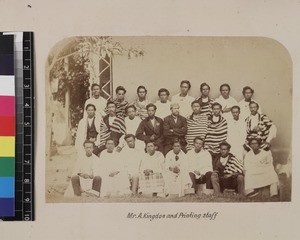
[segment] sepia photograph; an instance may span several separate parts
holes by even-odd
[[[83,36],[62,39],[50,50],[45,68],[46,88],[46,181],[45,194],[47,203],[119,202],[136,203],[169,202],[242,202],[290,202],[291,198],[292,165],[291,161],[292,129],[292,61],[287,49],[276,40],[262,37],[213,37]]]

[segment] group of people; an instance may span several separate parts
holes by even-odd
[[[196,99],[188,94],[192,84],[186,79],[180,82],[180,92],[171,98],[168,90],[164,88],[159,89],[158,94],[159,100],[152,104],[148,99],[146,87],[140,85],[137,89],[137,99],[130,104],[125,99],[126,89],[120,85],[116,89],[116,98],[108,101],[100,96],[101,87],[97,84],[91,85],[92,97],[85,102],[84,115],[78,126],[75,145],[78,153],[77,166],[73,173],[71,180],[75,196],[79,196],[85,191],[84,187],[88,181],[91,189],[103,196],[131,194],[149,194],[163,196],[182,196],[199,191],[197,185],[202,184],[208,189],[213,189],[214,194],[219,195],[226,189],[233,189],[238,194],[250,196],[255,196],[261,188],[269,188],[271,196],[278,194],[278,177],[274,169],[272,154],[270,149],[272,139],[276,138],[276,127],[272,122],[262,111],[260,104],[253,99],[254,90],[248,86],[243,88],[242,93],[244,98],[238,103],[230,94],[231,89],[228,84],[221,84],[220,89],[220,96],[214,100],[210,95],[210,86],[204,82],[200,86],[201,96]]]

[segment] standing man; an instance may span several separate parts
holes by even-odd
[[[180,108],[181,114],[183,117],[188,117],[191,113],[191,103],[196,99],[193,97],[188,95],[188,91],[189,91],[191,87],[191,83],[187,80],[183,80],[180,84],[180,93],[173,96],[172,99],[172,103],[176,103],[179,104]]]
[[[164,154],[166,155],[173,147],[173,143],[176,138],[180,143],[181,147],[181,148],[185,153],[186,151],[186,142],[185,137],[187,133],[187,123],[186,118],[180,115],[179,112],[180,107],[178,103],[172,103],[171,106],[171,115],[167,116],[164,120],[164,123],[163,132],[165,140],[164,144]]]
[[[226,120],[232,117],[231,114],[231,107],[237,105],[237,101],[232,97],[230,95],[231,88],[230,88],[229,84],[222,84],[220,87],[220,91],[221,95],[214,101],[217,102],[222,105],[222,115]]]
[[[140,124],[136,132],[136,138],[140,140],[145,142],[145,143],[149,142],[153,142],[157,145],[157,150],[162,152],[163,150],[163,144],[164,140],[163,133],[163,120],[158,117],[155,116],[156,108],[157,107],[153,104],[151,103],[146,106],[148,117],[143,120]]]
[[[157,108],[156,112],[156,116],[162,119],[163,119],[170,114],[170,107],[171,103],[168,99],[170,94],[168,90],[164,88],[160,88],[158,92],[159,100],[157,100],[155,104]]]
[[[246,117],[247,133],[247,139],[245,148],[248,152],[250,150],[249,143],[250,139],[257,138],[261,140],[260,148],[266,150],[266,151],[270,149],[271,141],[276,137],[277,129],[276,127],[268,117],[264,114],[262,114],[258,113],[259,105],[255,102],[250,102],[249,106],[251,114],[247,119]]]
[[[123,161],[126,173],[131,184],[131,190],[134,195],[138,193],[139,179],[139,175],[140,165],[143,158],[143,152],[139,151],[135,146],[135,136],[132,134],[128,134],[125,136],[125,140],[128,146],[128,147],[123,149],[121,152],[122,161]]]
[[[213,162],[213,172],[211,176],[211,179],[214,191],[214,194],[218,195],[226,189],[236,189],[237,193],[242,195],[244,192],[244,179],[243,166],[242,162],[229,152],[231,147],[227,142],[222,142],[220,145],[220,152],[215,158]]]
[[[87,99],[85,103],[84,108],[85,109],[88,104],[91,104],[95,106],[96,110],[96,116],[98,116],[100,118],[105,116],[105,111],[107,100],[100,96],[101,89],[99,84],[94,83],[91,87],[92,94],[91,98]],[[84,115],[84,117],[87,117],[87,113],[85,110]]]
[[[246,85],[243,89],[242,94],[243,92],[244,99],[241,100],[238,104],[238,105],[240,108],[240,118],[244,120],[248,117],[249,117],[251,113],[250,110],[249,105],[251,101],[256,102],[259,106],[258,113],[262,114],[262,110],[260,105],[253,99],[252,99],[254,92],[254,91],[251,87],[247,86]]]
[[[97,172],[95,170],[97,169],[97,165],[99,160],[97,156],[93,154],[94,148],[94,144],[91,140],[87,140],[83,143],[84,149],[84,154],[78,154],[77,160],[77,164],[73,172],[71,179],[71,181],[75,197],[76,196],[81,196],[82,193],[91,189],[100,193],[101,184],[102,180],[100,176],[96,175]]]
[[[146,106],[150,103],[149,102],[147,98],[147,89],[143,86],[139,86],[137,89],[137,93],[138,97],[137,98],[132,104],[133,105],[136,107],[137,112],[137,116],[142,120],[148,117],[147,112]]]
[[[118,86],[115,91],[116,93],[116,98],[112,101],[115,103],[116,107],[116,114],[118,117],[125,118],[126,116],[125,110],[128,105],[128,103],[125,99],[126,89],[122,86]]]
[[[212,113],[212,104],[214,101],[214,99],[210,97],[210,87],[207,83],[203,83],[200,85],[200,89],[201,95],[200,97],[196,99],[200,104],[201,109],[201,113],[205,113],[207,115],[211,115]]]
[[[218,103],[216,102],[212,104],[212,107],[213,115],[209,117],[208,122],[208,127],[207,134],[205,140],[205,149],[207,149],[212,155],[216,154],[220,152],[220,148],[219,147],[221,142],[225,141],[227,138],[227,122],[223,116],[222,117],[221,112],[222,106]]]
[[[109,137],[110,138],[114,139],[115,143],[117,146],[122,135],[125,135],[126,131],[126,129],[124,119],[116,115],[116,106],[115,102],[110,101],[108,102],[107,103],[107,109],[108,113],[103,119],[101,122],[100,127],[100,147],[99,152],[103,151],[105,148],[106,141]]]
[[[207,189],[211,189],[212,188],[211,181],[211,175],[213,170],[212,165],[212,159],[211,155],[208,151],[203,149],[204,144],[204,140],[199,137],[195,137],[193,143],[194,141],[194,148],[187,153],[188,163],[189,175],[193,184],[192,186],[195,190],[196,191],[197,190],[196,185],[197,184],[202,184],[206,183],[206,187]]]
[[[237,157],[238,159],[243,160],[243,154],[244,150],[243,146],[245,142],[247,134],[246,129],[246,124],[245,120],[240,118],[240,107],[238,106],[232,106],[231,111],[233,118],[227,120],[228,128],[227,142],[231,145],[231,153]]]
[[[200,105],[199,101],[196,100],[192,102],[191,106],[193,111],[192,115],[187,118],[187,132],[186,136],[187,146],[187,150],[191,150],[194,146],[194,141],[195,137],[199,137],[203,139],[206,137],[208,125],[208,117],[207,113],[202,113],[202,109]]]

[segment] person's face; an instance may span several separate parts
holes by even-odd
[[[153,155],[155,153],[156,149],[155,145],[152,143],[148,143],[146,147],[146,152],[151,155]]]
[[[171,112],[174,116],[178,116],[180,112],[179,109],[181,108],[177,105],[174,105],[171,110]]]
[[[175,154],[178,154],[180,152],[181,148],[181,147],[180,143],[174,143],[173,146],[173,150]]]
[[[221,111],[221,109],[219,105],[215,105],[217,106],[214,106],[212,110],[213,114],[213,115],[218,116],[220,115]]]
[[[126,142],[129,148],[135,148],[135,139],[132,137],[130,137],[126,139]]]
[[[227,86],[223,86],[221,89],[221,94],[224,98],[228,98],[229,96],[230,91],[228,87]]]
[[[127,109],[127,116],[131,119],[132,119],[136,116],[136,112],[134,108],[131,107]]]
[[[166,92],[161,92],[159,96],[161,102],[167,102],[168,98],[168,96]]]
[[[94,147],[93,143],[85,143],[84,146],[85,151],[87,156],[91,156],[93,152],[94,148]]]
[[[125,92],[123,90],[119,90],[116,95],[116,96],[119,101],[123,101],[125,97]]]
[[[250,144],[250,148],[251,147],[253,151],[255,151],[259,149],[259,144],[256,140],[252,140]]]
[[[108,152],[112,152],[114,150],[115,146],[115,145],[113,140],[109,140],[108,142],[107,140],[106,147],[106,148]]]
[[[182,85],[181,83],[180,90],[181,88],[181,93],[185,95],[188,93],[189,89],[189,85],[187,83],[183,83]]]
[[[234,119],[238,119],[239,117],[240,111],[236,108],[232,108],[231,111],[232,115]]]
[[[147,111],[149,117],[154,117],[155,115],[156,110],[155,109],[154,107],[149,107]]]
[[[100,87],[98,86],[94,86],[92,90],[92,95],[95,96],[99,96],[100,94]]]
[[[94,117],[95,115],[95,111],[94,107],[90,106],[91,107],[88,107],[86,111],[87,111],[88,117]]]
[[[201,92],[202,95],[206,97],[207,96],[209,95],[210,90],[208,86],[203,86]]]
[[[109,104],[107,107],[108,113],[111,114],[115,114],[116,110],[116,106],[113,104]]]
[[[253,103],[249,105],[249,108],[252,115],[256,115],[256,114],[258,110],[257,104]]]
[[[249,89],[247,89],[244,93],[244,97],[246,100],[250,100],[252,98],[253,94],[251,90]]]
[[[196,151],[200,151],[202,149],[203,145],[203,141],[199,139],[197,139],[194,143],[194,147]]]
[[[200,104],[198,103],[194,103],[192,106],[192,110],[194,114],[199,114],[201,109]]]
[[[145,99],[146,95],[147,94],[145,89],[144,88],[140,88],[138,91],[138,97],[142,99]]]
[[[220,147],[220,152],[222,157],[226,157],[229,153],[229,148],[227,146],[223,145]]]

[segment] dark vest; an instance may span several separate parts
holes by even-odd
[[[96,138],[98,133],[95,126],[95,119],[94,117],[91,125],[90,127],[88,123],[87,126],[87,139],[94,138]]]

